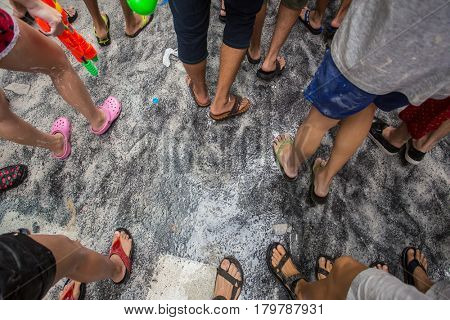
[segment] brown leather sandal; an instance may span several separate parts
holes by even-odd
[[[209,114],[212,119],[216,121],[222,121],[230,118],[236,116],[240,115],[246,112],[250,108],[251,104],[250,100],[246,98],[242,98],[241,96],[237,95],[236,94],[234,104],[231,110],[224,113],[218,115],[214,115],[214,114],[210,112]],[[244,100],[248,102],[245,104]]]

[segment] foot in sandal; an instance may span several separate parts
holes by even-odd
[[[321,256],[317,259],[316,263],[315,274],[316,280],[323,280],[327,278],[333,267],[333,265],[334,259],[333,259],[328,256]]]
[[[62,291],[59,296],[59,300],[84,300],[86,291],[86,284],[76,281],[69,279],[67,279]]]
[[[114,234],[113,240],[109,256],[111,261],[115,264],[116,268],[114,275],[111,279],[116,284],[120,284],[124,282],[131,273],[132,259],[131,255],[133,243],[132,237],[129,231],[124,228],[117,228]]]
[[[272,145],[274,156],[280,170],[285,178],[289,181],[293,181],[297,179],[298,173],[298,168],[296,167],[292,158],[293,154],[294,146],[294,139],[288,134],[281,134],[274,139]]]
[[[214,300],[236,300],[239,298],[243,285],[244,281],[244,277],[242,268],[239,262],[235,258],[231,257],[227,257],[222,260],[217,271],[214,294]]]
[[[427,272],[428,268],[428,262],[425,256],[422,251],[416,248],[412,247],[408,247],[403,250],[402,255],[402,265],[404,273],[404,282],[408,284],[414,285],[417,289],[423,293],[426,293],[430,287],[434,284],[428,276]]]
[[[209,114],[213,120],[220,121],[228,119],[242,114],[246,112],[250,108],[251,104],[250,100],[248,98],[244,98],[238,95],[230,95],[227,102],[225,104],[221,105],[215,100],[213,105],[211,106],[211,110]]]
[[[279,243],[272,243],[268,248],[266,254],[266,262],[270,271],[271,271],[278,281],[282,284],[292,300],[301,298],[299,295],[299,290],[297,290],[297,285],[302,281],[306,282],[305,278],[302,275],[299,271],[297,267],[293,262],[290,252],[282,245]]]

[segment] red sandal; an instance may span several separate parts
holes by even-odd
[[[81,283],[80,286],[80,293],[78,299],[75,299],[75,297],[73,295],[75,284],[75,282],[68,278],[64,285],[63,290],[67,287],[66,286],[70,285],[70,287],[66,292],[61,298],[61,300],[83,300],[85,299],[86,291],[86,285],[85,283]]]
[[[5,192],[3,191],[9,190],[18,186],[25,180],[28,174],[28,168],[24,165],[19,164],[17,165],[10,166],[0,169],[0,192]]]
[[[116,284],[123,284],[129,277],[131,273],[132,267],[132,255],[134,243],[132,241],[132,246],[129,257],[127,256],[122,247],[120,240],[120,238],[117,238],[113,243],[110,250],[109,257],[113,255],[117,255],[121,259],[124,264],[126,268],[126,272],[123,279],[119,282],[116,282],[112,281]],[[114,231],[122,232],[126,233],[129,237],[129,238],[133,240],[133,238],[131,234],[127,229],[123,228],[118,228]]]

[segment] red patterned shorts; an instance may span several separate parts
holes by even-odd
[[[408,131],[413,139],[419,139],[429,133],[439,128],[441,124],[450,118],[450,97],[442,100],[427,99],[420,107],[410,105],[398,114],[400,118],[407,125]]]
[[[19,32],[18,26],[14,19],[10,16],[7,12],[0,8],[0,59],[4,58],[13,48],[17,40]]]

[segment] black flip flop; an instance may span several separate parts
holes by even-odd
[[[77,300],[83,300],[85,299],[86,291],[86,285],[85,283],[81,283],[80,286],[80,292],[79,296]],[[63,290],[69,284],[72,279],[67,279],[63,287]],[[71,300],[73,299],[68,299]],[[66,298],[65,300],[67,300]]]
[[[323,257],[324,258],[326,259],[325,263],[325,265],[328,260],[333,266],[334,260],[335,259],[330,257],[330,256],[325,255],[321,255],[316,259],[315,270],[315,277],[317,281],[322,280],[324,279],[319,279],[318,275],[321,274],[325,276],[326,277],[328,277],[329,273],[327,270],[319,266],[319,259]]]
[[[330,35],[334,35],[337,31],[340,28],[336,28],[332,26],[330,25],[332,24],[328,24],[327,29],[327,30]]]
[[[296,300],[297,297],[295,293],[295,287],[298,281],[302,279],[306,281],[306,279],[302,276],[300,272],[297,274],[290,277],[286,277],[281,271],[286,262],[290,259],[292,259],[290,252],[284,246],[277,242],[273,242],[267,249],[266,254],[266,262],[269,269],[275,277],[283,286],[289,295],[292,300]],[[282,258],[277,266],[275,267],[272,266],[272,262],[273,250],[277,248],[280,244],[284,249],[286,253]]]
[[[250,55],[247,49],[246,55],[247,59],[250,64],[256,65],[260,63],[261,61],[261,57],[260,57],[257,59],[253,59]]]
[[[217,284],[217,280],[220,275],[221,276],[231,284],[233,285],[233,288],[231,296],[229,300],[236,300],[237,300],[236,294],[240,288],[240,293],[242,293],[242,289],[244,284],[244,274],[243,269],[238,260],[235,258],[231,256],[226,256],[220,263],[218,268],[217,269],[216,280],[215,280]],[[242,280],[238,280],[232,277],[228,272],[228,270],[221,269],[221,265],[224,260],[228,260],[230,263],[230,267],[232,263],[233,264],[237,267],[238,270],[241,275]],[[228,300],[225,297],[221,296],[217,296],[212,299],[215,300]],[[216,283],[215,285],[216,288]]]
[[[290,177],[285,173],[284,168],[281,164],[279,160],[279,155],[275,152],[275,148],[276,147],[272,146],[273,155],[276,162],[284,178],[289,181],[292,182],[297,180],[298,176],[297,176],[293,178]],[[280,150],[283,146],[284,145],[280,146],[278,150],[280,151]]]
[[[322,25],[319,29],[313,28],[310,24],[310,14],[311,10],[309,9],[308,8],[305,12],[305,15],[303,20],[299,15],[298,19],[302,22],[302,24],[306,26],[309,31],[314,35],[318,35],[322,33],[323,32],[323,28]]]
[[[97,42],[102,48],[111,44],[110,31],[110,20],[108,15],[106,14],[105,14],[101,16],[103,17],[101,18],[105,21],[107,28],[107,34],[105,39],[101,39],[98,37],[94,27],[94,33],[97,40]],[[104,16],[105,18],[104,20],[103,18]]]
[[[10,166],[0,169],[0,193],[17,187],[22,184],[25,179],[27,178],[28,174],[28,167],[19,163],[18,165],[14,165]]]
[[[257,77],[258,77],[263,80],[268,81],[272,80],[277,76],[281,75],[285,69],[286,67],[286,65],[282,68],[277,58],[276,62],[276,66],[275,70],[271,71],[265,71],[261,69],[263,68],[258,69],[257,73]]]
[[[315,160],[314,160],[311,167],[311,180],[309,193],[311,201],[315,204],[322,205],[326,203],[330,192],[324,197],[317,196],[315,192],[315,188],[314,179],[315,179],[314,166]]]
[[[413,275],[414,270],[418,267],[422,268],[426,275],[428,273],[427,272],[424,267],[415,257],[417,249],[414,247],[408,246],[410,247],[407,247],[402,251],[401,260],[403,270],[404,278],[404,282],[410,285],[415,285],[415,283]],[[408,263],[407,252],[411,249],[415,250],[414,251],[414,259],[412,260]]]
[[[78,16],[78,11],[75,9],[74,8],[75,12],[74,15],[70,16],[70,15],[67,10],[63,9],[66,13],[68,17],[68,21],[71,25],[72,24],[77,20]]]
[[[221,15],[219,11],[219,19],[222,23],[226,23],[227,19],[227,16],[225,15]],[[220,12],[221,11],[224,11],[226,15],[226,11],[225,8],[221,8]]]

